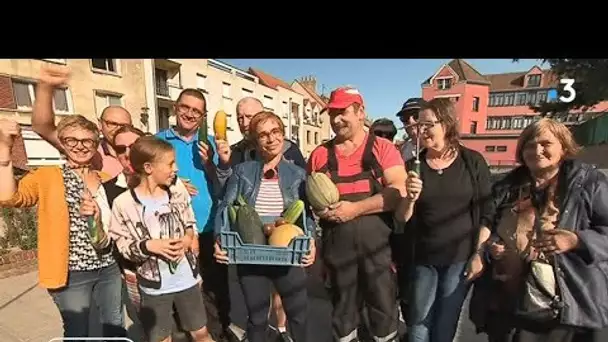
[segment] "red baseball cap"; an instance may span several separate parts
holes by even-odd
[[[346,108],[354,103],[359,103],[362,107],[364,104],[363,99],[361,95],[357,89],[348,87],[341,87],[343,88],[338,88],[331,93],[330,97],[329,102],[326,109],[342,109]]]

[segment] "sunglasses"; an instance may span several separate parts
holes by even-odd
[[[385,138],[391,140],[393,139],[395,134],[394,134],[391,132],[384,131],[380,130],[374,130],[373,133],[375,136]]]
[[[127,150],[132,146],[130,145],[116,145],[114,148],[117,154],[123,154],[127,152]]]

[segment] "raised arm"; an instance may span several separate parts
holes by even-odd
[[[55,114],[53,108],[53,100],[55,90],[66,85],[70,75],[69,70],[66,66],[48,64],[42,67],[39,81],[36,88],[36,93],[32,117],[32,129],[46,141],[59,151],[63,153],[63,148],[59,140],[55,123]]]
[[[0,179],[4,180],[0,182],[0,206],[5,207],[30,207],[35,205],[38,201],[38,172],[28,173],[20,180],[18,186],[14,176],[12,158],[11,154],[15,137],[21,135],[19,124],[13,121],[4,119],[0,119]]]

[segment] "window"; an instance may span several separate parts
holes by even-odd
[[[102,70],[114,73],[117,73],[117,66],[116,59],[91,59],[91,64],[93,69]]]
[[[496,146],[488,145],[485,146],[485,151],[488,152],[495,152]]]
[[[314,134],[314,144],[317,145],[319,144],[319,134],[320,133],[316,132]]]
[[[507,150],[507,146],[497,146],[496,149],[497,152],[506,152]]]
[[[95,104],[96,112],[99,117],[104,109],[109,106],[122,106],[122,95],[105,93],[103,92],[95,92]]]
[[[170,96],[167,79],[168,79],[168,75],[167,70],[155,68],[155,72],[156,94],[162,96],[168,97]]]
[[[534,122],[534,116],[525,116],[523,120],[523,128],[527,127],[528,126],[533,122]]]
[[[197,81],[197,88],[202,91],[206,92],[206,76],[201,74],[197,74],[196,76],[197,78],[196,83]]]
[[[163,107],[158,107],[159,128],[160,130],[169,128],[170,124],[169,122],[170,112],[169,108]]]
[[[511,93],[508,93],[504,95],[504,106],[513,106],[514,104],[515,94]]]
[[[273,99],[271,96],[265,95],[264,94],[263,101],[263,105],[266,109],[273,110]]]
[[[470,133],[473,134],[477,134],[477,121],[472,121],[471,124],[470,129]]]
[[[511,127],[511,119],[508,117],[503,117],[501,120],[500,129],[510,129]]]
[[[231,99],[230,92],[231,88],[231,84],[224,82],[222,82],[222,97],[227,99]]]
[[[477,112],[479,111],[479,104],[480,98],[478,97],[473,97],[472,111]]]
[[[540,87],[541,79],[541,75],[539,74],[535,74],[537,75],[530,75],[528,76],[527,87]]]
[[[242,88],[242,96],[245,97],[253,97],[253,91],[245,88]]]
[[[541,91],[537,93],[537,103],[540,104],[547,102],[547,91]]]
[[[512,120],[512,129],[521,129],[523,128],[524,118],[522,117],[514,117]]]
[[[527,93],[518,93],[517,96],[516,101],[516,105],[521,106],[526,104]]]
[[[495,97],[495,106],[503,106],[504,102],[504,95],[502,94],[496,94]]]
[[[283,100],[282,105],[283,118],[288,118],[288,102],[284,101]]]
[[[437,79],[437,88],[440,90],[446,90],[451,88],[451,83],[452,79],[450,78],[446,78],[448,79]]]
[[[306,142],[307,144],[311,144],[312,143],[311,140],[311,134],[310,130],[306,130]]]
[[[15,102],[19,110],[31,111],[35,100],[35,83],[21,80],[12,80],[13,91],[15,96]],[[71,107],[71,100],[67,89],[56,89],[54,92],[53,104],[55,113],[64,114],[72,112]]]
[[[538,102],[537,101],[536,93],[534,92],[530,93],[528,93],[528,104],[533,105],[534,105]]]

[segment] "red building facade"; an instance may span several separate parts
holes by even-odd
[[[426,100],[443,97],[452,100],[455,105],[463,144],[482,153],[490,166],[510,168],[515,165],[515,151],[517,139],[524,128],[541,117],[529,107],[547,101],[548,90],[557,89],[558,81],[549,70],[544,70],[536,66],[525,72],[483,75],[472,66],[462,59],[455,59],[439,68],[433,75],[422,84],[422,97]],[[577,124],[591,117],[604,114],[608,109],[608,101],[604,101],[583,113],[579,111],[573,111],[563,118],[566,124]]]

